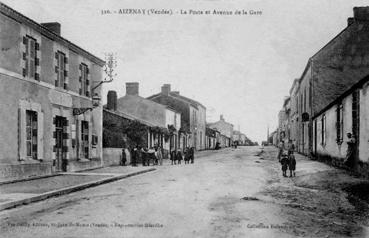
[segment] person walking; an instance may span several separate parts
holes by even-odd
[[[176,155],[176,158],[178,162],[178,164],[181,164],[182,159],[183,159],[181,150],[179,148]]]
[[[127,160],[124,146],[122,149],[121,158],[120,165],[125,166],[126,166],[126,162]]]
[[[293,154],[295,149],[294,143],[293,145],[291,138],[288,142],[287,149],[288,151],[288,155]]]
[[[292,174],[295,178],[296,162],[296,161],[293,151],[292,151],[290,155],[289,153],[289,165],[288,165],[290,173],[290,177],[292,177]]]
[[[170,156],[171,164],[172,166],[174,164],[175,166],[176,162],[176,152],[173,150],[174,151],[170,152]]]
[[[191,164],[195,163],[194,162],[194,147],[191,147],[190,150],[190,156]]]
[[[190,151],[188,147],[185,149],[184,155],[185,153],[184,162],[185,160],[185,164],[189,164],[190,158]]]
[[[283,177],[287,177],[286,173],[287,171],[289,161],[288,158],[287,154],[283,153],[281,156],[281,158],[280,162],[282,166],[282,169]]]
[[[132,166],[137,166],[136,161],[137,163],[138,155],[138,149],[137,145],[131,150],[132,160],[131,162]]]
[[[159,145],[157,148],[157,157],[158,165],[163,165],[163,156],[162,149]]]

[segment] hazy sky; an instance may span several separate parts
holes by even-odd
[[[125,82],[140,82],[140,95],[146,97],[159,92],[162,84],[170,83],[173,89],[204,104],[207,108],[207,117],[209,122],[218,120],[220,113],[250,138],[258,141],[265,140],[268,123],[272,131],[276,128],[278,111],[281,109],[284,96],[288,95],[293,80],[300,77],[309,57],[321,48],[347,25],[347,18],[353,16],[352,7],[368,5],[368,1],[328,0],[272,0],[268,1],[246,0],[130,0],[1,0],[6,4],[39,23],[55,21],[61,23],[61,32],[62,36],[97,56],[104,58],[104,52],[115,52],[118,57],[117,77],[114,82],[103,86],[104,102],[108,90],[116,90],[119,96],[125,95]],[[178,13],[182,10],[224,10],[228,11],[243,10],[262,11],[262,15],[221,16],[217,15],[182,15]],[[172,10],[174,15],[153,15],[101,14],[101,10],[117,11],[131,9],[143,9]]]

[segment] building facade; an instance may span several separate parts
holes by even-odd
[[[2,151],[0,158],[0,173],[1,179],[6,180],[26,178],[32,176],[42,176],[61,171],[73,171],[100,166],[102,157],[102,108],[99,103],[101,87],[94,88],[102,81],[102,68],[105,62],[60,36],[60,24],[56,23],[39,24],[5,5],[0,2],[0,26],[1,32],[0,43],[2,50],[0,57],[0,83],[1,97],[0,111],[2,119],[0,125],[0,144]],[[93,96],[97,99],[94,103]]]
[[[217,130],[220,132],[221,138],[220,142],[222,147],[229,147],[231,146],[233,142],[232,138],[233,134],[233,124],[226,122],[223,116],[224,115],[220,115],[220,120],[216,122],[208,124],[210,128]]]
[[[313,152],[318,159],[328,161],[339,166],[341,165],[346,156],[348,144],[347,143],[348,139],[346,133],[351,132],[356,141],[355,148],[355,154],[354,169],[369,178],[369,76],[367,76],[318,113],[313,119]]]
[[[171,91],[171,84],[164,84],[161,89],[160,93],[148,97],[148,99],[161,104],[166,105],[181,113],[181,122],[180,143],[186,146],[193,147],[197,150],[204,150],[206,147],[206,107],[200,103],[196,101],[189,98],[183,96],[177,91]]]
[[[150,148],[159,145],[168,152],[179,149],[183,150],[183,144],[180,143],[179,134],[181,126],[181,114],[170,107],[160,104],[139,96],[139,83],[135,82],[128,82],[126,85],[126,95],[117,99],[115,91],[112,96],[108,98],[107,109],[113,111],[120,113],[122,116],[131,120],[136,120],[149,127],[147,134],[147,140],[145,144],[139,146]],[[171,130],[171,134],[169,138],[165,138],[165,133],[162,132],[167,130]]]
[[[297,147],[299,152],[306,155],[314,155],[314,143],[313,141],[314,127],[312,118],[324,108],[339,97],[362,78],[369,74],[369,51],[367,50],[369,47],[369,7],[355,7],[353,10],[354,16],[347,19],[347,27],[343,30],[308,60],[307,64],[299,80],[298,90],[295,91],[295,100],[298,105],[297,121],[298,133],[298,142]]]

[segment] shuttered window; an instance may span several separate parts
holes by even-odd
[[[89,74],[89,70],[87,65],[82,63],[81,63],[79,68],[80,70],[80,79],[79,77],[80,85],[80,92],[79,90],[80,95],[86,96],[89,97],[90,95],[89,89],[90,87]]]
[[[63,52],[59,51],[55,53],[55,58],[57,63],[55,67],[55,72],[57,76],[57,78],[56,76],[55,86],[58,87],[68,90],[68,86],[67,79],[68,73],[66,69],[67,68],[66,65],[68,63],[68,59]]]
[[[33,159],[37,159],[37,155],[38,137],[37,133],[38,129],[37,122],[37,112],[29,110],[26,110],[26,156],[31,158]]]
[[[323,115],[321,121],[321,144],[324,145],[326,144],[326,115]]]
[[[39,65],[39,58],[37,58],[37,52],[39,49],[39,45],[34,38],[33,38],[29,36],[25,36],[24,38],[23,36],[23,43],[25,47],[25,52],[23,52],[23,58],[24,62],[23,75],[24,77],[28,77],[32,79],[39,80],[39,75],[37,72],[37,68]]]
[[[338,144],[341,144],[343,141],[343,134],[344,136],[343,129],[343,105],[341,104],[340,103],[337,107],[336,114],[337,118],[336,123],[336,140]]]

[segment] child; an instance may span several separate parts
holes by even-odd
[[[282,168],[283,176],[286,177],[287,177],[286,173],[289,162],[288,156],[284,153],[283,152],[282,157],[280,161],[282,166]]]
[[[296,161],[295,157],[293,153],[293,151],[289,156],[289,165],[288,165],[290,172],[290,177],[292,177],[292,173],[295,178]]]

